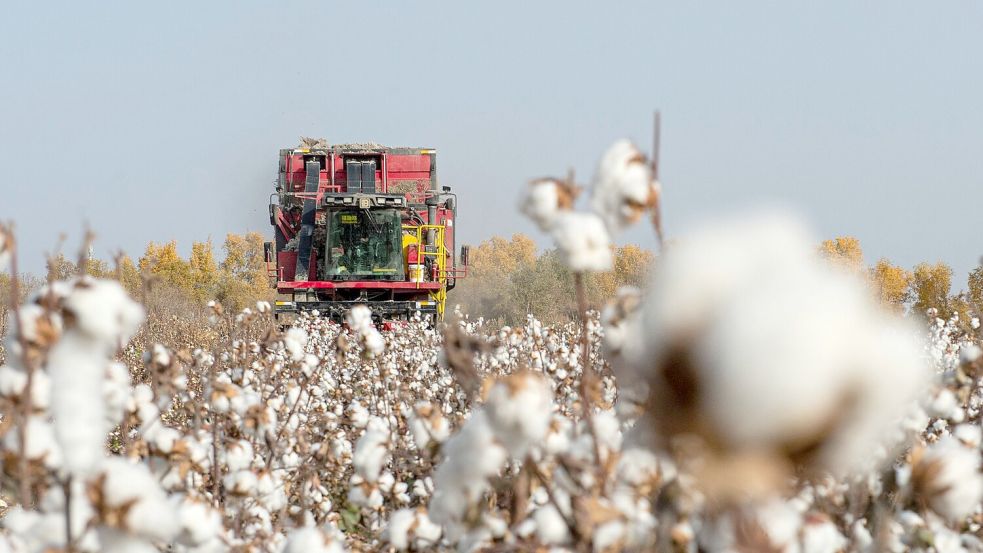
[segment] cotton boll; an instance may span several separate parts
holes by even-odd
[[[473,412],[459,432],[445,443],[445,459],[438,467],[434,475],[435,490],[430,505],[430,517],[437,523],[447,527],[457,521],[465,512],[468,506],[478,500],[488,487],[487,479],[498,473],[507,458],[507,453],[497,442],[487,415],[483,410]]]
[[[942,388],[935,395],[928,407],[928,413],[933,417],[950,419],[954,418],[959,410],[959,406],[958,401],[952,391],[947,388]]]
[[[928,505],[932,510],[951,521],[959,521],[974,512],[983,497],[983,477],[980,473],[980,454],[978,449],[966,447],[953,437],[946,436],[924,450],[919,457],[913,460],[911,483],[914,494]]]
[[[97,486],[98,494],[94,507],[97,512],[109,513],[122,511],[125,515],[119,520],[103,520],[102,524],[109,524],[131,535],[169,542],[180,532],[180,524],[174,508],[168,501],[163,491],[145,465],[132,463],[121,458],[107,458],[102,463],[99,475],[94,481]]]
[[[144,310],[142,306],[130,299],[124,288],[116,281],[110,280],[83,278],[75,283],[73,290],[64,300],[64,310],[72,315],[73,327],[87,337],[107,347],[107,352],[111,352],[124,343],[138,330],[145,317]]]
[[[531,219],[542,231],[549,232],[561,212],[570,210],[579,191],[571,186],[556,179],[545,178],[532,181],[524,191],[519,200],[519,211]]]
[[[346,323],[353,332],[358,332],[373,326],[371,315],[371,311],[366,305],[356,305],[350,310],[346,316]]]
[[[955,427],[952,432],[953,436],[966,447],[979,449],[983,440],[983,433],[979,424],[970,424],[961,424]]]
[[[383,535],[385,540],[398,551],[404,551],[414,548],[418,550],[425,550],[436,545],[441,535],[440,527],[431,522],[425,510],[421,509],[401,509],[394,512],[390,518]]]
[[[356,444],[353,456],[353,462],[356,473],[369,482],[375,482],[379,477],[380,472],[388,461],[391,436],[385,421],[378,418],[372,418],[369,422],[365,432]]]
[[[983,351],[977,344],[967,344],[960,348],[960,361],[964,364],[971,364],[977,361],[983,353]]]
[[[55,438],[55,433],[51,424],[43,417],[34,415],[29,420],[25,430],[26,443],[25,454],[28,459],[43,461],[45,466],[52,469],[61,467],[63,462],[63,456],[58,443]],[[20,431],[10,431],[5,434],[3,438],[4,447],[9,451],[20,451]]]
[[[644,348],[631,360],[641,374],[647,374],[654,396],[650,403],[661,434],[696,433],[728,449],[724,457],[734,461],[746,454],[771,464],[774,484],[785,479],[778,471],[792,463],[842,474],[878,460],[870,457],[871,447],[883,445],[897,433],[892,431],[926,384],[929,374],[921,359],[920,343],[911,327],[879,310],[859,278],[833,268],[817,257],[814,238],[793,218],[779,213],[713,224],[674,245],[659,262],[643,307]],[[802,451],[809,455],[787,455]]]
[[[551,395],[549,387],[543,378],[532,373],[518,373],[509,376],[494,386],[489,393],[485,405],[488,415],[488,419],[497,437],[513,457],[522,458],[529,447],[542,441],[545,437],[549,429],[552,406]]]
[[[591,201],[592,209],[603,218],[609,230],[614,233],[637,221],[645,210],[655,207],[659,197],[660,187],[653,177],[652,170],[647,160],[634,144],[627,140],[618,140],[603,155],[594,179]]]
[[[218,538],[222,529],[222,521],[221,514],[205,502],[186,497],[177,502],[177,510],[181,531],[178,542],[188,546],[197,546],[208,543]]]
[[[105,356],[105,346],[75,332],[67,332],[49,353],[48,366],[52,381],[52,407],[55,435],[65,456],[66,468],[75,474],[84,474],[94,469],[104,455],[104,441],[107,433],[103,386],[105,372],[108,361]]]
[[[2,365],[0,369],[0,396],[10,398],[21,395],[27,383],[27,374],[23,369],[10,365]],[[31,402],[34,407],[40,409],[46,409],[50,407],[51,391],[50,379],[47,373],[43,371],[34,371],[32,378],[32,387]]]
[[[158,553],[159,551],[153,544],[148,542],[144,538],[135,536],[106,527],[98,529],[100,548],[101,553]]]
[[[298,327],[292,327],[286,331],[283,337],[283,344],[291,360],[296,361],[300,361],[304,358],[306,345],[308,340],[307,332],[303,329]]]
[[[848,541],[839,531],[836,526],[827,517],[820,515],[807,516],[801,532],[802,553],[833,553],[842,551],[848,546]]]
[[[609,234],[602,220],[592,213],[565,212],[558,216],[550,232],[556,244],[561,262],[574,272],[605,271],[611,269],[613,262]]]
[[[385,341],[381,333],[374,329],[370,329],[363,334],[364,338],[364,346],[367,352],[373,356],[381,355],[385,348]]]
[[[564,545],[569,543],[571,539],[569,529],[563,517],[553,504],[548,504],[536,510],[533,514],[533,519],[536,524],[536,535],[540,542],[551,545]]]
[[[152,433],[152,440],[155,446],[161,453],[168,454],[173,451],[175,443],[181,438],[181,434],[175,429],[168,427],[161,427]]]
[[[311,527],[306,527],[292,530],[282,553],[342,553],[346,550],[340,541],[335,537],[334,532],[326,532],[322,529]]]
[[[225,461],[230,471],[233,472],[248,469],[252,463],[253,457],[253,449],[251,443],[245,440],[239,440],[230,444],[225,451]]]

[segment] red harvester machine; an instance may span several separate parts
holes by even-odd
[[[276,240],[266,245],[266,261],[277,290],[275,312],[280,323],[289,323],[300,311],[315,310],[338,321],[356,304],[368,305],[377,320],[402,320],[418,312],[436,321],[443,318],[447,293],[466,272],[468,249],[462,246],[459,259],[455,254],[456,197],[447,186],[438,186],[435,149],[421,148],[393,148],[370,144],[330,145],[318,141],[308,146],[280,150],[278,176],[268,209]]]

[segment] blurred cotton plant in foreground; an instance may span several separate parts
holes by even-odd
[[[609,265],[611,237],[647,214],[659,233],[659,187],[654,168],[629,142],[618,142],[601,157],[587,212],[573,211],[578,189],[571,178],[534,181],[522,207],[554,240],[574,273],[581,320],[549,328],[530,316],[522,326],[498,327],[460,313],[436,328],[417,320],[380,331],[366,308],[355,307],[341,326],[309,312],[289,328],[278,329],[265,301],[233,314],[210,302],[209,347],[177,347],[137,332],[144,311],[113,282],[82,276],[52,282],[16,310],[6,338],[7,364],[0,367],[0,437],[4,474],[0,491],[12,506],[0,514],[0,552],[124,552],[557,551],[764,551],[790,553],[983,551],[980,460],[983,377],[979,327],[932,314],[928,330],[881,311],[860,282],[817,258],[816,240],[796,217],[772,212],[719,221],[675,240],[660,254],[646,289],[621,289],[600,312],[585,304],[582,274]],[[2,251],[14,252],[12,235],[2,232]]]

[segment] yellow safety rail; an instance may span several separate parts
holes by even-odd
[[[445,227],[441,225],[425,225],[403,225],[403,231],[411,231],[415,236],[418,249],[419,263],[423,263],[423,257],[434,257],[437,265],[438,282],[441,284],[438,290],[429,292],[430,299],[436,303],[438,320],[443,320],[447,293],[447,274],[446,265],[449,254],[445,244]],[[436,245],[430,244],[424,245],[424,236],[431,230],[435,231],[435,239]],[[421,282],[417,282],[417,288],[420,287]]]

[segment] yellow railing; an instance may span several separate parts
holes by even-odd
[[[430,300],[436,303],[438,320],[443,320],[447,293],[447,272],[446,267],[448,251],[445,245],[445,227],[441,225],[403,225],[403,231],[411,231],[415,236],[418,249],[419,263],[423,265],[425,257],[435,257],[437,269],[437,277],[440,287],[435,291],[429,292]],[[425,244],[424,236],[431,230],[435,231],[435,244]],[[417,281],[417,289],[422,282]]]

